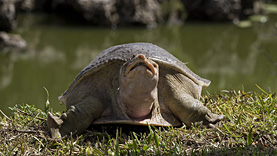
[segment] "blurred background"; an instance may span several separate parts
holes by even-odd
[[[131,0],[6,0],[0,0],[0,108],[6,115],[11,115],[8,107],[24,103],[35,105],[43,110],[47,96],[43,87],[47,88],[50,94],[50,104],[55,110],[64,111],[66,106],[59,105],[57,98],[65,91],[80,71],[96,57],[103,50],[115,45],[134,42],[148,42],[153,43],[165,49],[182,61],[186,63],[189,68],[200,76],[212,81],[211,85],[202,94],[213,94],[223,90],[259,91],[256,85],[269,92],[276,92],[277,88],[277,5],[276,1],[264,0]]]

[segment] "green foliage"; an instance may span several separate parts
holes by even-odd
[[[94,127],[96,129],[88,129],[83,135],[75,136],[70,135],[69,137],[58,140],[51,139],[47,131],[46,116],[46,112],[36,108],[32,105],[16,105],[11,109],[15,114],[11,117],[6,117],[2,111],[3,117],[0,115],[0,155],[276,155],[277,145],[277,112],[277,99],[275,93],[268,93],[257,86],[262,93],[238,91],[222,91],[214,95],[207,95],[202,98],[204,104],[214,112],[218,114],[224,114],[225,118],[221,123],[218,128],[210,129],[202,128],[196,125],[189,129],[182,127],[178,128],[174,127],[156,127],[152,126],[135,128],[137,130],[129,130],[119,125],[108,125]],[[126,127],[132,127],[131,125]]]

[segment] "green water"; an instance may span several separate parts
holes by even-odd
[[[27,40],[29,47],[27,51],[23,53],[14,52],[10,53],[0,53],[0,109],[7,114],[11,113],[8,108],[16,104],[20,104],[24,103],[33,104],[40,108],[43,108],[46,100],[46,93],[42,87],[48,88],[50,95],[50,103],[55,110],[63,111],[66,106],[59,105],[57,97],[63,93],[67,88],[81,69],[85,67],[92,59],[105,49],[114,45],[133,42],[150,42],[156,44],[170,52],[182,61],[188,63],[187,66],[199,75],[212,81],[211,85],[203,93],[203,94],[232,89],[250,91],[258,91],[257,84],[268,92],[270,90],[276,93],[277,87],[277,21],[277,16],[270,16],[269,21],[265,24],[256,23],[253,27],[243,29],[237,27],[230,23],[187,23],[183,26],[170,27],[166,26],[161,26],[153,30],[148,30],[144,28],[121,28],[114,30],[106,28],[76,25],[68,25],[59,19],[41,15],[26,14],[17,16],[19,28],[15,31],[21,34],[23,38]]]

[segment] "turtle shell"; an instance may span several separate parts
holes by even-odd
[[[144,54],[147,58],[152,60],[156,62],[160,65],[165,66],[173,70],[175,70],[183,74],[189,78],[195,83],[200,86],[204,88],[208,87],[210,84],[210,80],[205,79],[192,72],[184,63],[165,50],[153,44],[149,43],[130,43],[126,44],[114,46],[107,49],[102,52],[90,63],[81,71],[63,95],[66,96],[69,92],[75,88],[76,84],[80,83],[83,79],[89,75],[93,74],[102,69],[108,64],[112,64],[116,61],[121,62],[122,64],[129,60],[138,54]],[[119,69],[113,69],[115,70],[119,72]]]

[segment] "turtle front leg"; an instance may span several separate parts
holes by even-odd
[[[202,123],[202,125],[206,125],[211,127],[218,122],[223,119],[224,115],[217,115],[213,113],[199,101],[201,93],[202,87],[198,85],[188,77],[182,74],[173,72],[171,73],[166,73],[164,79],[161,79],[160,83],[162,87],[159,88],[159,94],[161,94],[161,100],[178,119],[189,127],[194,123]]]
[[[53,116],[49,111],[47,120],[48,128],[49,132],[50,131],[52,139],[53,138],[58,138],[62,137],[71,133],[75,133],[79,134],[85,131],[91,124],[93,120],[101,116],[101,115],[105,108],[105,104],[101,103],[102,102],[98,99],[92,98],[87,98],[85,99],[79,103],[73,106],[70,106],[66,113],[63,113],[60,118]]]
[[[180,96],[173,101],[168,105],[169,109],[172,111],[175,116],[189,127],[193,124],[191,123],[202,123],[202,125],[207,125],[205,126],[213,127],[214,125],[215,124],[222,120],[224,116],[222,115],[218,115],[213,113],[199,101],[200,100],[194,98],[188,94],[182,94],[184,95]]]

